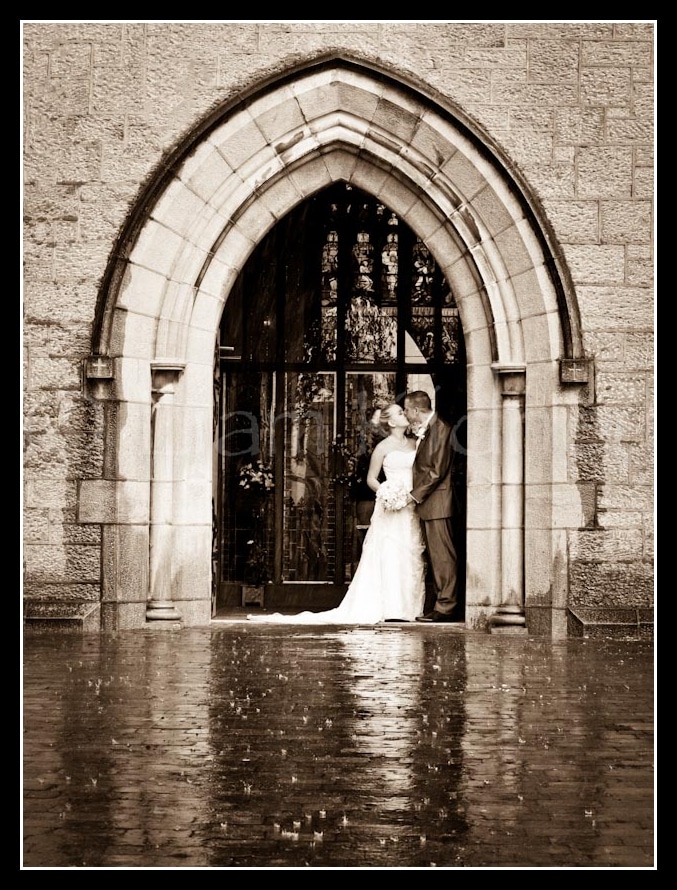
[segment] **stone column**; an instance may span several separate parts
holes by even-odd
[[[150,589],[146,612],[146,621],[165,620],[180,621],[181,615],[172,602],[173,501],[173,478],[174,412],[173,407],[175,386],[184,368],[183,364],[162,362],[151,364],[152,382],[151,446],[152,451],[150,510]]]
[[[524,601],[524,427],[525,367],[521,365],[496,365],[492,367],[500,377],[502,398],[501,508],[502,523],[501,544],[501,572],[502,600],[496,612],[489,620],[490,632],[526,632]]]

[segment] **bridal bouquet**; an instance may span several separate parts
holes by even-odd
[[[380,502],[386,511],[398,511],[407,505],[408,501],[408,491],[405,485],[399,480],[387,480],[381,484],[376,493],[376,499]]]

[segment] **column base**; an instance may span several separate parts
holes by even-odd
[[[490,633],[509,634],[527,634],[526,620],[523,608],[521,606],[510,604],[501,604],[493,615],[488,618],[487,625]]]
[[[154,601],[148,604],[146,611],[146,621],[163,620],[167,620],[174,621],[181,620],[181,613],[176,609],[171,601]]]

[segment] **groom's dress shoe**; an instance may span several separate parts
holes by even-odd
[[[447,614],[436,611],[432,611],[416,618],[416,621],[428,623],[458,623],[461,619],[458,618],[454,612]]]

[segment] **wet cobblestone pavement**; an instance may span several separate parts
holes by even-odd
[[[351,629],[254,626],[242,622],[200,628],[125,631],[115,635],[29,632],[23,642],[23,868],[325,868],[654,868],[654,645],[645,641],[553,641],[467,633],[454,626],[389,625]]]

